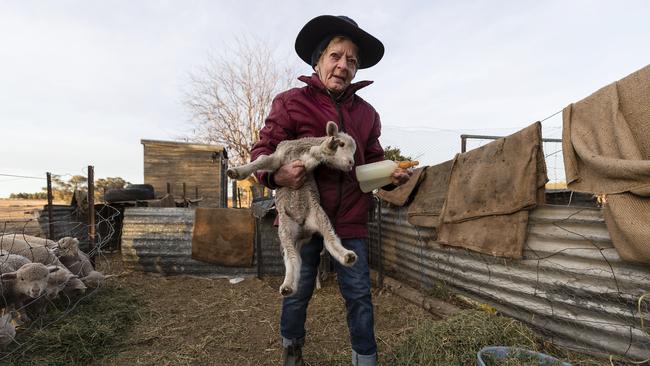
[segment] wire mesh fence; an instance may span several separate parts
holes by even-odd
[[[78,194],[70,201],[56,201],[50,205],[43,197],[0,199],[0,272],[2,276],[0,306],[3,316],[0,320],[0,365],[31,348],[32,335],[37,334],[33,327],[46,328],[63,321],[82,302],[93,296],[99,288],[104,286],[106,277],[103,272],[111,272],[111,260],[105,255],[118,249],[121,224],[122,209],[103,203],[94,204],[79,198],[83,196]],[[45,315],[54,311],[59,315],[54,319]],[[36,275],[44,271],[51,273],[45,277]],[[94,225],[90,225],[89,215],[94,215]],[[48,323],[44,325],[41,319],[48,319]],[[20,334],[30,334],[27,338]],[[102,272],[96,271],[100,267]]]

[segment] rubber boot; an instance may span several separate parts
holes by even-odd
[[[302,356],[302,345],[292,345],[283,348],[283,366],[304,366],[304,362]]]

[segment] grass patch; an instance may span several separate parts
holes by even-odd
[[[18,330],[17,341],[20,345],[15,344],[4,352],[0,352],[0,364],[13,366],[40,365],[86,365],[99,360],[109,354],[113,354],[121,348],[120,344],[139,316],[138,312],[143,302],[131,289],[117,287],[104,287],[71,304],[59,302],[49,309],[48,313],[31,323],[28,329]]]
[[[432,297],[443,300],[450,300],[454,297],[454,293],[449,288],[444,281],[437,280],[430,286],[432,287],[428,289],[427,294]]]
[[[514,319],[495,315],[480,310],[464,310],[443,321],[425,321],[397,348],[396,356],[391,365],[399,366],[414,365],[428,366],[439,365],[443,366],[456,365],[475,365],[477,354],[483,347],[497,345],[523,348],[538,352],[544,352],[560,359],[570,360],[574,365],[604,365],[602,361],[589,358],[590,357],[572,352],[565,352],[561,355],[543,351],[542,341],[528,326]]]

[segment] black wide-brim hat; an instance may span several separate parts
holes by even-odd
[[[301,30],[296,38],[295,47],[297,53],[302,60],[312,66],[312,54],[316,48],[324,39],[336,36],[344,36],[350,39],[359,48],[360,69],[368,68],[378,63],[384,55],[384,46],[379,40],[359,27],[355,21],[348,17],[342,16],[323,15],[310,20]]]

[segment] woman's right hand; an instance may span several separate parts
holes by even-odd
[[[304,165],[301,160],[295,160],[282,166],[277,170],[273,173],[273,177],[275,184],[281,187],[288,187],[293,189],[297,189],[301,187],[304,183],[306,174]]]

